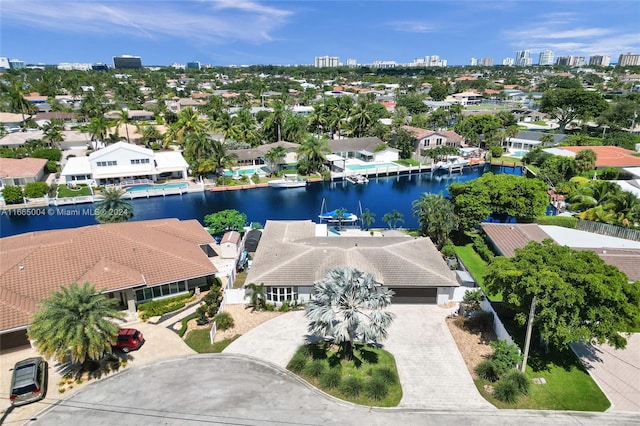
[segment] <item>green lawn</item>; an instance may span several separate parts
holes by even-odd
[[[483,290],[491,302],[498,302],[503,301],[502,294],[493,295],[488,293],[484,285],[484,277],[487,264],[476,252],[473,247],[473,244],[470,243],[464,246],[455,246],[456,253],[461,260],[468,269],[470,274],[472,275],[478,284]]]
[[[533,124],[543,126],[547,126],[547,122],[545,121],[532,121],[531,124]]]
[[[87,196],[92,194],[88,186],[81,186],[75,189],[71,189],[67,187],[67,186],[63,184],[58,186],[58,193],[57,198],[64,198],[82,196]]]
[[[209,336],[210,328],[192,330],[188,333],[185,339],[185,343],[196,352],[201,353],[219,353],[221,352],[234,341],[242,335],[238,334],[234,336],[215,343],[211,345]]]
[[[411,159],[403,159],[394,161],[396,163],[402,166],[411,167],[415,167],[420,165],[421,163],[415,160]]]
[[[531,356],[527,369],[527,375],[531,378],[542,378],[546,379],[546,384],[532,384],[530,394],[522,397],[514,404],[510,404],[499,401],[485,392],[483,386],[489,382],[479,379],[475,380],[476,387],[484,397],[498,408],[517,409],[561,410],[580,411],[603,411],[610,407],[610,403],[604,394],[586,371],[576,356],[570,349],[563,352],[553,352],[552,354],[543,356],[535,354]]]
[[[394,356],[382,349],[366,345],[356,344],[353,360],[346,360],[341,357],[336,346],[324,343],[320,343],[301,346],[286,367],[300,376],[313,385],[332,396],[361,405],[389,407],[397,406],[402,397],[402,389],[399,381]],[[370,397],[370,386],[373,380],[380,380],[382,377],[387,391],[385,396],[378,399]],[[335,371],[339,372],[339,382],[327,387],[325,376]],[[360,383],[361,391],[357,392],[345,390],[346,381],[355,381]],[[322,375],[313,374],[312,370],[317,364],[321,364]],[[299,359],[303,359],[301,365]]]
[[[518,158],[505,156],[500,156],[502,157],[492,158],[491,160],[491,164],[500,165],[505,164],[503,165],[514,166],[523,166],[523,164],[522,160]]]

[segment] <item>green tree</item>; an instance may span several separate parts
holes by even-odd
[[[326,139],[318,139],[312,135],[310,135],[302,142],[297,151],[301,164],[306,164],[307,170],[303,170],[304,174],[316,173],[322,169],[326,156],[330,151]]]
[[[114,223],[128,221],[133,215],[133,207],[131,203],[123,198],[125,192],[116,187],[111,187],[103,190],[101,194],[103,198],[95,204],[95,217],[98,222],[103,223]]]
[[[177,118],[177,122],[171,125],[165,135],[163,143],[165,147],[174,140],[181,144],[183,143],[185,136],[191,133],[202,133],[206,131],[206,126],[204,121],[200,119],[197,111],[190,107],[187,107],[178,112]]]
[[[247,225],[247,217],[245,214],[233,209],[228,209],[207,215],[204,218],[204,223],[209,228],[209,232],[213,235],[218,236],[222,236],[225,232],[230,231],[244,232],[244,229]]]
[[[252,308],[252,311],[261,310],[265,310],[267,305],[265,289],[264,288],[264,284],[257,285],[254,283],[246,284],[246,288],[250,291],[246,295],[250,300],[249,304]]]
[[[366,343],[375,342],[386,338],[388,329],[393,320],[393,314],[384,310],[390,305],[393,292],[389,290],[384,290],[381,285],[376,282],[372,274],[365,274],[353,268],[339,268],[328,271],[322,280],[314,284],[311,295],[306,307],[305,316],[310,320],[309,333],[322,338],[328,337],[332,338],[333,342],[341,346],[343,355],[347,359],[352,359],[354,342],[359,341]]]
[[[415,150],[415,138],[414,134],[410,131],[403,127],[399,127],[396,131],[393,139],[392,146],[400,151],[399,155],[401,159],[407,159],[411,158]]]
[[[38,310],[33,317],[28,331],[29,339],[33,341],[35,346],[40,353],[47,357],[53,357],[62,363],[66,363],[69,356],[74,363],[82,363],[93,360],[99,360],[107,353],[111,352],[111,344],[115,343],[119,327],[113,320],[122,319],[125,315],[117,309],[117,301],[96,292],[95,287],[86,282],[81,286],[74,282],[68,287],[61,287],[60,291],[55,291],[41,303]]]
[[[448,95],[448,86],[444,84],[433,84],[429,92],[429,95],[433,101],[444,101]]]
[[[45,196],[49,191],[49,185],[45,182],[30,182],[25,185],[24,192],[25,197],[30,198],[39,198]]]
[[[376,214],[372,212],[367,208],[366,208],[362,214],[361,213],[360,219],[363,225],[367,231],[370,229],[371,225],[375,222],[375,218]]]
[[[555,243],[547,238],[542,243],[530,242],[522,249],[516,249],[514,258],[498,257],[488,266],[484,281],[489,291],[494,294],[502,293],[506,304],[517,313],[516,318],[521,325],[525,323],[535,296],[533,326],[543,338],[559,348],[565,348],[572,342],[578,341],[603,343],[607,342],[615,348],[624,348],[627,340],[622,333],[637,325],[640,315],[640,288],[615,267],[607,264],[593,251],[572,249]]]
[[[449,234],[458,227],[458,219],[454,211],[454,207],[450,200],[447,199],[441,194],[424,193],[421,197],[413,202],[413,210],[414,216],[418,217],[418,221],[420,225],[420,231],[423,236],[428,236],[435,244],[439,250],[444,246],[449,238]]]
[[[104,142],[107,137],[108,132],[110,127],[110,121],[103,116],[99,116],[97,117],[93,117],[87,125],[87,131],[89,132],[91,140],[94,144],[94,150],[97,149],[97,144],[94,142],[99,141]]]
[[[44,133],[43,139],[48,143],[50,147],[54,147],[58,148],[61,141],[63,141],[64,137],[63,133],[64,127],[62,120],[56,119],[52,119],[41,127]]]
[[[116,128],[120,128],[120,126],[124,126],[126,133],[126,138],[128,143],[130,143],[129,129],[129,125],[130,121],[129,114],[127,110],[122,110],[122,109],[118,111],[117,115],[117,119],[115,123]]]
[[[394,209],[390,212],[388,212],[384,214],[382,220],[386,223],[387,223],[390,229],[395,229],[398,223],[398,222],[403,223],[404,223],[404,217],[402,213],[395,209]]]
[[[232,166],[237,158],[237,155],[229,150],[227,144],[221,141],[216,140],[212,140],[212,149],[211,160],[215,170],[219,175],[222,174],[224,169]]]
[[[270,165],[271,170],[277,172],[279,168],[281,159],[285,156],[287,151],[281,144],[272,148],[265,154],[265,158],[266,158]]]
[[[209,157],[212,156],[214,149],[214,140],[206,133],[190,133],[185,136],[184,143],[184,150],[183,152],[185,160],[190,164]]]
[[[608,104],[599,93],[587,91],[580,89],[559,89],[546,90],[542,97],[540,105],[540,111],[549,114],[554,118],[558,120],[560,130],[566,133],[566,126],[572,121],[576,119],[585,119],[598,116],[608,108]]]
[[[585,149],[578,152],[575,157],[574,161],[575,167],[578,172],[586,172],[591,171],[595,168],[597,156],[593,150],[589,149]]]

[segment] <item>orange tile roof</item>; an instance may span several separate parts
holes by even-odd
[[[28,319],[35,311],[38,302],[62,286],[75,282],[82,283],[89,280],[99,290],[115,290],[136,287],[152,286],[216,274],[217,270],[198,245],[212,243],[213,239],[196,220],[182,221],[175,219],[97,225],[71,229],[35,232],[0,239],[0,330],[28,325]]]
[[[640,166],[640,157],[635,157],[636,152],[634,151],[614,146],[561,146],[560,149],[576,153],[586,149],[590,149],[596,153],[596,167],[635,167]]]
[[[38,175],[47,163],[47,159],[33,158],[24,158],[20,159],[12,158],[0,158],[0,177],[29,177]]]

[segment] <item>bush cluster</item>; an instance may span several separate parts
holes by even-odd
[[[493,395],[499,400],[511,404],[516,402],[521,395],[527,395],[530,389],[531,381],[525,374],[515,369],[517,365],[522,359],[517,347],[513,344],[509,344],[506,340],[500,339],[491,344],[494,350],[490,357],[476,366],[475,371],[480,378],[493,382],[497,382],[494,387]]]
[[[234,327],[234,322],[233,317],[227,312],[220,312],[214,316],[214,320],[216,324],[217,329],[224,331]]]
[[[471,236],[474,250],[476,251],[481,258],[487,262],[491,262],[494,259],[495,255],[492,250],[491,250],[482,236],[478,234],[472,234]]]
[[[185,294],[165,299],[151,301],[140,304],[138,307],[142,319],[146,319],[150,317],[163,315],[167,313],[175,311],[185,306],[187,300],[193,296],[193,292],[190,292]]]
[[[567,228],[575,229],[577,225],[578,219],[574,217],[570,216],[543,216],[536,218],[536,223],[542,225],[550,225],[559,226]]]
[[[179,337],[183,337],[186,332],[188,328],[188,322],[193,319],[197,317],[198,315],[197,313],[193,313],[184,318],[181,322],[181,328],[178,333]]]

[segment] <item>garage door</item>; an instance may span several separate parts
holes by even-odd
[[[410,304],[408,303],[421,304],[437,304],[437,288],[391,288],[395,293],[392,299],[391,303]]]
[[[0,335],[0,351],[3,351],[16,348],[30,345],[26,330],[21,330],[13,332]]]

